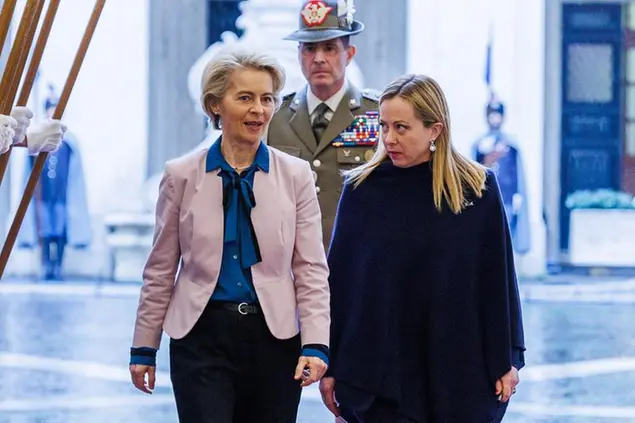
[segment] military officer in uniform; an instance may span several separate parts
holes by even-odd
[[[520,150],[511,136],[502,130],[502,125],[504,121],[505,109],[504,105],[494,97],[487,103],[486,112],[487,122],[489,131],[474,142],[472,150],[474,160],[494,170],[497,176],[512,235],[514,251],[519,254],[526,254],[530,248],[530,235],[525,183],[525,179]]]
[[[313,0],[304,2],[300,11],[299,29],[285,38],[299,43],[298,56],[307,85],[299,91],[285,96],[282,104],[269,126],[267,138],[268,144],[285,152],[309,161],[312,167],[322,213],[324,246],[328,248],[343,181],[340,171],[362,164],[372,157],[378,134],[378,97],[353,85],[346,78],[346,68],[355,55],[356,49],[350,42],[350,37],[361,32],[365,26],[360,22],[353,20],[353,0]]]

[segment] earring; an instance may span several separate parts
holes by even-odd
[[[437,151],[436,150],[435,140],[433,138],[430,142],[430,144],[429,148],[431,152]]]

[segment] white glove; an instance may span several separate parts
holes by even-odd
[[[15,129],[17,126],[17,121],[13,117],[5,115],[0,115],[0,154],[5,154],[13,143],[13,139],[15,135]]]
[[[13,140],[13,144],[18,144],[23,141],[30,123],[30,121],[33,117],[33,113],[29,108],[25,107],[14,107],[11,112],[11,116],[17,121],[17,126],[15,130],[15,134]]]
[[[57,151],[62,141],[64,132],[67,130],[66,125],[59,120],[51,120],[51,119],[37,124],[30,128],[27,134],[27,144],[30,155],[36,155],[42,152],[51,153]]]
[[[514,193],[512,197],[512,205],[513,213],[517,215],[520,211],[524,200],[522,195],[518,193]]]

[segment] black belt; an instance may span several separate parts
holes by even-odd
[[[261,307],[257,304],[239,303],[235,303],[220,301],[211,301],[210,306],[214,309],[218,309],[222,310],[235,312],[239,313],[243,315],[256,314],[261,314]]]

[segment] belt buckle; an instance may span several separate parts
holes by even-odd
[[[244,306],[245,308],[248,307],[248,303],[244,302],[243,302],[239,304],[237,308],[238,312],[243,315],[247,315],[248,313],[248,311],[246,309],[244,312],[242,307]]]

